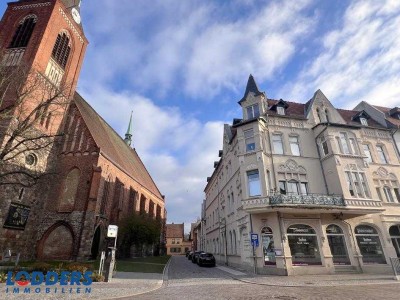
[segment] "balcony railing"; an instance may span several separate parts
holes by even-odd
[[[269,196],[261,198],[253,198],[242,200],[243,208],[244,210],[248,209],[253,210],[253,209],[257,210],[275,207],[284,206],[302,207],[303,208],[308,207],[331,208],[333,207],[342,208],[346,206],[343,196],[339,195],[310,194],[309,194],[270,194]]]
[[[269,196],[269,203],[271,206],[282,205],[306,205],[327,206],[345,206],[345,202],[343,196],[339,195],[310,194],[277,194]]]

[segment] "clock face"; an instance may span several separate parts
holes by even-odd
[[[81,20],[80,14],[79,13],[77,9],[76,8],[72,8],[71,12],[74,20],[77,24],[80,24]]]

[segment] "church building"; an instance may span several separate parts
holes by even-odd
[[[80,14],[81,0],[21,0],[9,3],[0,25],[0,68],[12,71],[22,66],[30,71],[23,85],[25,90],[35,81],[41,82],[42,89],[36,90],[23,101],[15,103],[21,96],[9,91],[3,91],[0,105],[0,149],[2,158],[0,168],[0,257],[10,252],[20,254],[22,259],[66,260],[95,258],[103,246],[108,224],[118,224],[121,219],[133,212],[147,213],[165,224],[165,199],[132,145],[132,116],[125,139],[121,138],[76,90],[77,83],[87,47],[89,43],[85,35]],[[10,165],[21,175],[46,174],[36,178],[35,184],[6,181],[4,176]],[[29,137],[15,134],[24,124],[33,118],[35,120],[29,130]],[[55,92],[61,91],[58,98],[64,99],[62,103],[46,102]],[[40,147],[32,146],[32,140],[51,141]],[[4,117],[1,113],[7,109],[10,117]]]

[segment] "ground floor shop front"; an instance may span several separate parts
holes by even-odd
[[[257,273],[262,274],[297,275],[302,274],[327,274],[353,272],[384,274],[390,274],[392,270],[390,258],[400,257],[400,215],[373,214],[360,216],[347,214],[300,214],[276,212],[248,215],[248,222],[243,223],[236,230],[238,236],[234,246],[228,237],[226,251],[222,250],[217,255],[221,263],[252,270],[256,265]],[[252,237],[257,237],[258,241],[252,241]]]

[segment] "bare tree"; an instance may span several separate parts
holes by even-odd
[[[60,127],[64,114],[69,103],[67,93],[71,89],[65,84],[55,85],[47,77],[22,63],[12,66],[6,66],[0,54],[0,185],[19,185],[27,187],[34,185],[44,176],[51,174],[51,171],[45,163],[52,149],[60,139],[62,135]],[[38,157],[44,158],[40,164],[34,161]]]

